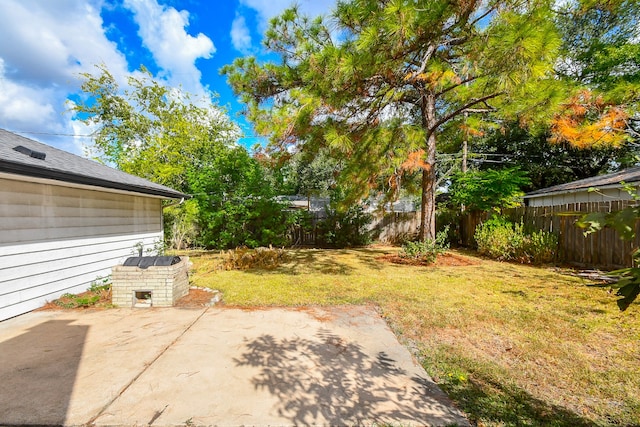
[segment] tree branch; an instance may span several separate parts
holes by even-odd
[[[503,94],[503,92],[497,92],[471,101],[450,113],[439,119],[434,125],[429,128],[427,133],[431,134],[441,125],[447,122],[453,118],[467,110],[474,105],[478,104],[497,97]]]
[[[488,107],[490,108],[478,109],[468,109],[464,110],[464,112],[471,113],[485,113],[497,111],[497,109],[493,107]]]
[[[428,46],[427,51],[424,56],[421,65],[419,69],[414,72],[413,73],[409,80],[414,80],[416,79],[418,75],[422,74],[426,68],[428,62],[431,58],[436,49],[436,47],[432,44]]]
[[[451,172],[453,172],[457,167],[457,166],[454,162],[454,165],[450,168],[443,174],[441,176],[436,182],[435,186],[438,187],[442,184],[442,182],[450,176]]]
[[[494,7],[488,8],[486,12],[480,15],[469,24],[472,26],[474,26],[480,21],[496,10],[496,6],[492,6]]]
[[[444,94],[460,86],[473,81],[483,76],[471,76],[473,77],[468,77],[453,85],[447,87],[440,91],[435,94],[435,97],[438,98]]]

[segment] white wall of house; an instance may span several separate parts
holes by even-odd
[[[146,252],[163,239],[162,220],[162,207],[160,198],[79,186],[70,186],[54,181],[23,178],[6,174],[0,177],[0,321],[35,309],[67,292],[72,293],[84,292],[97,278],[109,276],[112,266],[122,263],[128,256],[136,255],[136,245],[142,242]]]
[[[617,187],[605,188],[590,192],[586,190],[581,190],[570,192],[563,192],[553,193],[536,196],[528,197],[528,205],[532,207],[545,206],[554,206],[577,203],[592,202],[608,202],[616,200],[632,200],[632,197],[624,189]]]

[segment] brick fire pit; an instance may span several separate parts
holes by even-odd
[[[190,266],[189,257],[134,257],[127,259],[123,265],[119,265],[112,268],[112,304],[121,307],[166,307],[173,306],[178,299],[188,294],[189,290],[189,284],[188,271]]]

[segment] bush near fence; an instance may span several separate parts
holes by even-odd
[[[558,237],[559,245],[558,261],[578,266],[609,269],[623,268],[632,266],[632,255],[635,249],[640,246],[640,223],[636,223],[636,238],[632,241],[623,241],[615,230],[607,229],[585,236],[583,230],[575,225],[575,221],[582,215],[589,212],[609,212],[619,210],[630,205],[633,201],[611,201],[609,202],[592,202],[574,203],[555,206],[537,207],[523,207],[505,210],[504,215],[513,222],[523,222],[525,228],[532,231],[539,230],[555,233]],[[468,212],[460,216],[460,239],[463,246],[470,247],[475,247],[474,236],[476,227],[488,218],[489,214],[485,212]]]

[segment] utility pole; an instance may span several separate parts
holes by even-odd
[[[464,119],[465,128],[464,132],[463,149],[462,165],[461,169],[463,174],[467,172],[467,156],[468,136],[469,134],[467,126],[468,112],[464,111],[463,115]],[[465,81],[465,88],[469,87],[468,86],[468,81]],[[464,211],[464,204],[462,207],[462,211]],[[468,79],[468,76],[465,77]]]
[[[467,173],[467,165],[468,145],[468,141],[467,143],[468,136],[468,132],[465,128],[464,137],[464,139],[462,145],[462,165],[461,169],[463,173]],[[464,113],[465,122],[466,122],[467,116],[467,112]]]
[[[468,143],[467,141],[468,137],[468,131],[465,125],[464,136],[462,146],[462,161],[461,170],[464,175],[467,171],[467,159],[468,147],[467,149]],[[465,124],[466,126],[466,122],[468,115],[468,114],[465,110],[464,114],[464,118]],[[465,212],[465,205],[461,203],[461,212]]]

